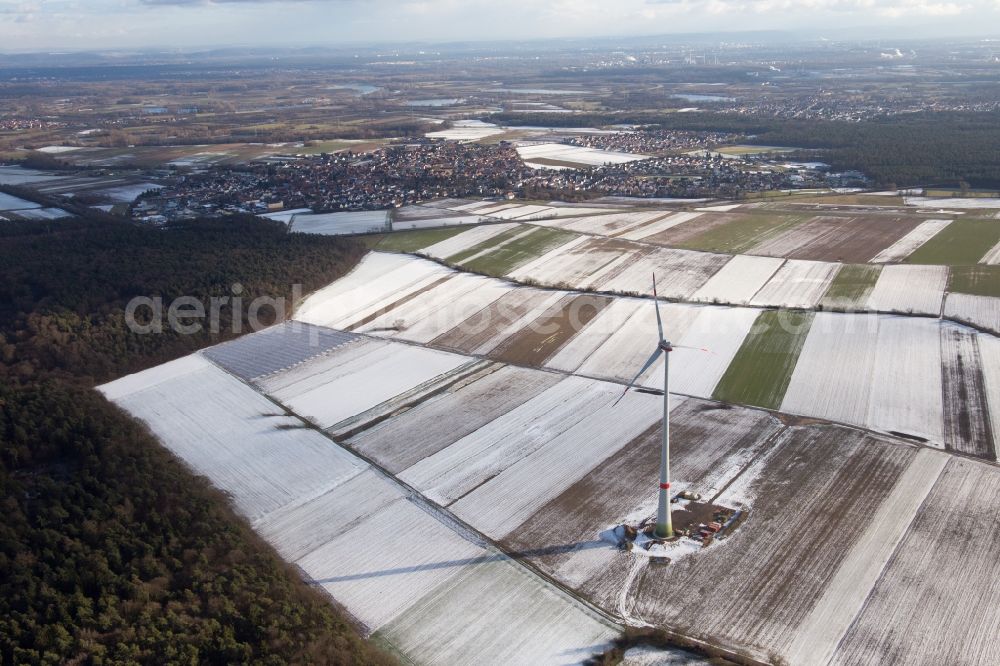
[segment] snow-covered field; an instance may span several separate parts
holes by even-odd
[[[629,240],[641,240],[660,233],[667,230],[700,217],[701,213],[695,212],[679,212],[666,217],[650,224],[643,225],[633,229],[617,235],[618,237]]]
[[[933,207],[963,209],[996,209],[1000,208],[1000,198],[988,198],[984,197],[964,198],[945,198],[911,197],[904,197],[905,204],[910,206],[925,207]]]
[[[946,317],[969,323],[981,328],[1000,334],[1000,298],[956,293],[949,293],[946,299],[944,313]]]
[[[797,260],[788,260],[756,294],[750,301],[750,305],[765,306],[774,306],[794,308],[814,308],[823,296],[840,268],[837,263]]]
[[[396,219],[391,222],[392,231],[401,231],[419,229],[426,229],[453,226],[459,226],[479,224],[488,220],[488,218],[476,215],[456,215],[452,216],[447,216],[431,217],[416,219]]]
[[[469,249],[479,244],[487,241],[519,225],[512,223],[504,223],[479,226],[451,237],[422,249],[421,253],[435,258],[444,259]]]
[[[817,313],[815,317],[781,406],[781,410],[855,424],[887,432],[894,431],[926,439],[938,447],[943,444],[943,420],[940,328],[947,325],[933,319],[870,315]]]
[[[834,425],[792,425],[765,412],[678,396],[672,398],[676,485],[714,496],[721,505],[751,507],[744,527],[707,549],[659,568],[599,540],[599,532],[623,520],[647,517],[654,509],[662,396],[632,391],[614,408],[623,386],[600,379],[629,380],[655,346],[655,316],[650,298],[602,297],[608,304],[549,358],[546,366],[586,377],[512,366],[378,338],[332,339],[313,355],[263,341],[239,353],[278,357],[273,364],[257,358],[251,369],[292,366],[256,379],[258,388],[290,410],[291,414],[199,353],[101,387],[108,397],[145,420],[171,450],[225,491],[264,537],[370,630],[415,663],[576,663],[605,647],[615,628],[454,522],[430,503],[440,503],[465,524],[528,558],[533,566],[611,613],[652,625],[697,626],[702,634],[739,646],[762,660],[776,655],[797,663],[877,663],[887,655],[881,646],[968,663],[990,663],[997,655],[999,590],[982,582],[996,579],[1000,539],[989,530],[1000,480],[996,468]],[[1000,425],[1000,340],[934,318],[816,313],[781,410],[919,438],[941,447],[944,418],[942,364],[978,346],[991,427]],[[400,330],[374,332],[445,346],[444,340],[491,350],[570,295],[459,273],[413,257],[372,254],[346,277],[309,298],[296,317],[345,323],[363,331],[404,320]],[[662,303],[667,338],[711,352],[678,348],[671,354],[673,390],[708,397],[760,313],[756,308]],[[483,332],[460,333],[460,322],[499,307],[501,301],[521,308]],[[308,425],[342,424],[332,436],[407,483],[405,488]],[[663,365],[656,365],[639,382],[658,388]],[[911,619],[921,628],[919,639],[904,638]],[[913,590],[932,589],[932,603]],[[769,277],[755,269],[758,287]]]
[[[267,376],[258,382],[261,389],[302,417],[322,428],[327,428],[464,365],[471,361],[468,357],[407,345],[370,339],[360,339],[338,347],[329,353],[296,366],[289,370]]]
[[[887,263],[901,261],[907,257],[949,225],[952,220],[948,219],[943,220],[934,219],[924,221],[897,241],[882,251],[872,259],[872,263]]]
[[[15,196],[0,192],[0,212],[7,211],[22,211],[28,209],[37,209],[42,207],[40,204],[25,200]]]
[[[948,278],[948,269],[944,266],[918,265],[887,265],[882,270],[865,306],[865,309],[883,312],[891,312],[938,315],[941,309]]]
[[[637,313],[650,306],[644,299],[616,298],[545,363],[547,367],[573,373],[580,369],[580,374],[590,374],[618,378],[623,378],[628,369],[624,364],[612,359],[609,364],[600,359],[601,355],[606,353],[610,355],[617,351],[634,351],[614,344],[606,344],[615,336],[630,337],[632,333],[626,333],[626,328],[638,331],[646,323],[645,319],[639,320]],[[667,327],[675,325],[676,320],[668,319]],[[633,372],[637,371],[644,359],[641,359]],[[581,369],[585,362],[589,364],[586,370]],[[637,356],[641,356],[643,352],[636,350]],[[633,316],[638,318],[633,323]],[[602,350],[602,354],[598,354],[598,350]]]
[[[376,316],[388,306],[452,274],[448,269],[430,261],[416,259],[403,255],[383,253],[369,253],[348,275],[309,296],[296,312],[295,318],[300,321],[344,330],[355,322],[369,316]]]
[[[997,583],[997,564],[1000,560],[1000,532],[987,526],[996,525],[996,498],[1000,493],[1000,474],[995,467],[953,457],[944,469],[896,551],[866,599],[865,604],[845,634],[830,663],[838,666],[885,663],[887,654],[897,663],[941,664],[1000,664],[1000,643],[997,639],[1000,623],[1000,587]]]
[[[646,159],[645,155],[603,150],[556,143],[543,143],[521,145],[517,147],[518,153],[527,165],[538,168],[554,168],[550,165],[534,161],[540,159],[553,160],[586,166],[597,166],[607,164],[619,164]]]
[[[719,270],[731,259],[727,255],[663,248],[656,248],[646,254],[642,254],[606,279],[591,282],[596,288],[606,291],[652,295],[652,275],[656,275],[658,292],[661,297],[669,298],[686,299],[698,290]]]
[[[293,416],[286,415],[282,409],[244,383],[215,366],[198,353],[110,383],[100,387],[107,397],[147,423],[167,448],[215,485],[229,492],[237,508],[251,521],[258,520],[283,507],[319,496],[362,471],[366,465]]]
[[[941,335],[942,324],[936,320],[925,318],[880,317],[871,378],[871,395],[868,415],[864,425],[885,432],[897,432],[924,438],[934,445],[941,446],[943,442],[943,413]]]
[[[1000,461],[1000,339],[992,335],[980,333],[977,337],[981,360],[984,388],[986,394],[989,411],[990,422],[996,448],[995,451]]]
[[[655,312],[652,301],[644,299],[627,299],[631,304],[620,309],[621,317],[628,317],[620,322],[601,319],[598,323],[611,334],[578,368],[577,373],[586,376],[604,377],[622,382],[631,381],[655,348],[657,341]],[[664,303],[661,307],[665,337],[678,341],[688,329],[697,315],[696,308]],[[658,377],[662,375],[662,364],[657,364],[646,373],[647,377],[653,374]],[[597,331],[588,334],[593,336]]]
[[[778,258],[736,255],[691,296],[692,300],[704,302],[717,302],[738,305],[747,304],[762,287],[774,276],[785,260]]]
[[[419,664],[535,664],[572,665],[606,649],[617,633],[606,620],[570,604],[564,594],[548,586],[544,586],[509,559],[493,556],[476,559],[461,569],[461,573],[416,604],[379,634]]]
[[[508,131],[494,124],[476,120],[455,120],[451,128],[427,133],[425,137],[462,141],[474,141],[504,133]]]
[[[662,417],[662,398],[635,392],[629,392],[617,406],[611,406],[621,393],[615,385],[570,377],[562,383],[571,385],[573,401],[560,400],[558,409],[541,411],[537,407],[539,398],[526,404],[534,409],[521,410],[522,421],[516,420],[497,433],[503,446],[475,437],[468,446],[463,439],[444,450],[460,447],[449,459],[458,462],[430,494],[457,500],[449,506],[453,512],[485,534],[494,538],[504,537],[529,518],[533,513]],[[503,455],[498,467],[488,468],[476,463],[471,471],[469,452],[476,456],[486,453],[488,461]],[[457,495],[450,488],[464,488],[464,492]]]
[[[991,248],[984,256],[979,263],[991,265],[1000,265],[1000,242],[999,242]]]
[[[162,185],[146,182],[131,184],[108,188],[93,193],[106,196],[118,203],[131,203],[142,194],[148,191],[162,189]]]
[[[19,166],[0,166],[0,185],[17,185],[37,184],[54,181],[60,181],[66,177],[49,172],[44,172],[30,169],[26,169]]]
[[[875,316],[846,314],[816,313],[781,406],[782,411],[800,414],[810,414],[835,421],[858,424],[865,424],[872,389],[871,378],[878,334],[878,320]]]
[[[511,285],[479,276],[466,274],[457,274],[452,277],[402,303],[380,316],[370,319],[353,330],[424,343],[429,342],[443,333],[464,322],[515,288]]]
[[[541,284],[554,285],[560,284],[583,287],[591,285],[602,269],[616,263],[627,262],[633,254],[607,242],[603,239],[580,236],[520,266],[508,274],[509,278],[517,281],[534,280]]]
[[[918,510],[947,463],[948,456],[927,450],[920,450],[896,482],[891,493],[880,505],[864,526],[864,532],[852,546],[796,634],[795,640],[787,651],[789,662],[806,666],[825,666],[850,626],[910,525]]]
[[[367,428],[349,440],[350,446],[391,472],[398,473],[426,459],[522,405],[564,379],[561,375],[496,364],[492,364],[469,379],[430,397],[413,408]]]
[[[669,211],[613,212],[608,211],[604,214],[585,215],[568,219],[563,219],[542,221],[538,223],[547,226],[553,226],[592,235],[609,236],[615,236],[671,214]]]
[[[706,398],[710,397],[759,315],[759,311],[751,308],[735,308],[704,306],[689,306],[697,313],[684,333],[670,341],[687,348],[678,347],[671,354],[671,391]],[[647,387],[663,389],[663,372],[653,371],[642,383]]]
[[[14,215],[30,220],[34,220],[45,221],[59,219],[67,217],[73,217],[73,215],[64,210],[57,208],[29,208],[31,209],[13,211]]]
[[[387,211],[374,211],[344,212],[320,214],[298,214],[292,217],[289,228],[292,232],[326,235],[342,235],[386,231],[390,229],[389,215]]]
[[[275,405],[246,384],[196,354],[100,387],[108,397],[145,422],[170,450],[231,497],[237,508],[288,562],[295,564],[310,582],[323,588],[359,622],[409,659],[428,664],[477,663],[573,663],[604,650],[618,632],[615,627],[467,531],[458,529],[389,477]]]

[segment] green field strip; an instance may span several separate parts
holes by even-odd
[[[736,254],[745,252],[753,247],[810,219],[809,215],[782,215],[763,213],[754,213],[750,214],[738,214],[739,218],[727,224],[710,229],[676,245],[681,248],[686,249]]]
[[[412,230],[395,232],[373,236],[367,236],[363,239],[371,249],[393,252],[412,253],[468,230],[469,226],[452,226],[432,229]]]
[[[1000,266],[988,265],[976,265],[972,266],[951,267],[949,275],[948,291],[951,292],[983,296],[1000,297]]]
[[[971,265],[978,263],[987,252],[1000,241],[1000,220],[990,220],[958,219],[953,222],[918,248],[904,260],[907,264]]]
[[[861,264],[848,264],[842,266],[828,288],[820,303],[822,307],[842,309],[860,307],[864,304],[874,287],[881,272],[881,266]]]
[[[458,264],[475,255],[490,249],[525,232],[526,228],[525,226],[518,225],[471,247],[446,258],[446,262],[453,264]]]
[[[813,313],[778,310],[762,312],[713,392],[714,399],[732,403],[750,405],[773,409],[780,407],[813,319]]]
[[[489,253],[479,257],[463,265],[466,269],[494,276],[503,276],[524,264],[559,246],[569,242],[580,235],[568,231],[552,228],[537,228],[533,232],[519,238]]]

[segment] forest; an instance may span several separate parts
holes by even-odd
[[[491,116],[491,121],[514,125],[548,125],[599,126],[620,123],[651,125],[666,129],[697,131],[726,131],[753,135],[748,142],[759,145],[788,146],[809,149],[807,156],[829,163],[834,170],[860,170],[873,179],[877,187],[956,186],[964,181],[973,187],[1000,188],[1000,112],[928,112],[900,114],[859,122],[779,118],[717,113],[687,113],[647,112],[556,114],[505,113]]]
[[[231,509],[226,498],[172,457],[141,424],[111,405],[93,388],[94,384],[168,360],[233,335],[227,319],[220,333],[137,335],[124,326],[123,305],[134,295],[171,297],[183,294],[203,299],[241,284],[246,295],[290,296],[290,284],[301,283],[306,293],[348,272],[365,250],[353,241],[287,234],[281,225],[248,218],[195,223],[159,230],[100,220],[75,219],[50,225],[0,224],[0,496],[5,517],[0,526],[0,663],[137,663],[390,664],[393,660],[366,641],[321,592],[306,585]]]

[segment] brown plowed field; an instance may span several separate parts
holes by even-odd
[[[453,350],[464,353],[472,353],[478,348],[489,341],[505,328],[523,317],[549,297],[550,292],[521,288],[509,292],[491,304],[430,341],[430,346]]]
[[[649,565],[639,572],[632,589],[631,614],[646,621],[682,626],[695,634],[757,647],[764,653],[782,653],[860,535],[866,520],[875,512],[915,454],[915,449],[844,428],[830,426],[786,429],[750,488],[754,499],[747,519],[733,534],[705,552],[664,566]],[[726,505],[733,503],[726,492],[715,503]]]
[[[893,217],[872,215],[851,217],[829,216],[818,216],[754,247],[749,252],[753,254],[798,259],[829,261],[841,261],[847,263],[865,263],[916,227],[922,220],[911,217]]]
[[[589,295],[567,295],[537,318],[496,347],[489,355],[495,359],[520,365],[540,366],[554,354],[613,300],[608,297]]]
[[[745,217],[737,214],[723,213],[705,213],[696,218],[654,235],[643,238],[643,242],[647,242],[670,246],[678,245],[690,240],[701,234],[713,229],[737,222]]]
[[[611,545],[598,540],[600,532],[630,517],[637,520],[654,513],[659,471],[661,427],[657,423],[536,513],[508,539],[505,545],[512,550],[526,553],[534,563],[585,594],[606,609],[613,611],[622,576],[627,571],[631,556],[620,557]],[[704,494],[707,499],[763,448],[770,437],[781,429],[781,423],[765,412],[742,408],[721,408],[716,404],[692,398],[675,398],[672,411],[672,478],[677,490],[691,489]]]
[[[941,336],[944,432],[946,448],[992,460],[996,459],[994,437],[990,423],[986,389],[982,369],[982,363],[976,334],[970,331],[949,327],[942,330]]]

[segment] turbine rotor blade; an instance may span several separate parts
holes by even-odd
[[[629,384],[627,385],[622,394],[615,402],[612,406],[616,406],[624,397],[628,390],[632,388],[641,375],[649,369],[657,360],[660,354],[664,353],[661,348],[658,347],[649,358]]]
[[[659,309],[658,296],[656,286],[655,273],[653,273],[653,284],[654,304],[658,329],[659,337],[660,340],[665,340],[664,336],[661,318]]]
[[[703,348],[685,345],[670,344],[672,348],[685,349],[700,351],[706,353],[715,355],[715,352],[707,348]]]

